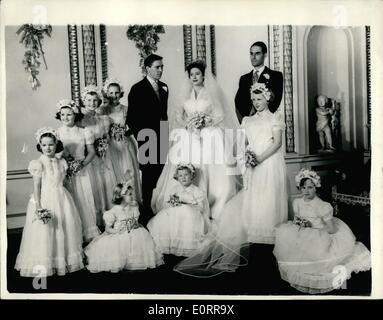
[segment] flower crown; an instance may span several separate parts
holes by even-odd
[[[321,187],[321,180],[319,175],[314,171],[305,168],[301,169],[295,178],[295,181],[298,188],[301,180],[305,178],[307,178],[311,180],[317,188]]]
[[[259,93],[263,95],[267,101],[269,101],[271,97],[271,94],[269,90],[266,86],[265,83],[256,83],[252,85],[250,91],[252,93]]]
[[[90,93],[96,93],[99,100],[102,100],[102,96],[100,91],[99,90],[97,86],[93,85],[89,85],[85,87],[84,87],[82,91],[81,92],[81,100],[84,102],[86,98],[86,95]]]
[[[57,131],[50,127],[42,127],[38,129],[35,134],[35,138],[38,144],[39,142],[40,144],[40,139],[43,134],[49,133],[53,135],[56,139],[57,141],[58,139]]]
[[[124,92],[124,90],[122,84],[115,78],[109,78],[105,80],[104,85],[102,89],[105,94],[107,93],[108,89],[111,84],[115,84],[119,86],[120,90],[120,92]]]
[[[193,164],[189,163],[180,163],[178,164],[177,164],[174,175],[174,177],[177,181],[177,176],[178,170],[185,168],[188,168],[190,171],[193,178],[195,175],[196,169]]]
[[[130,188],[134,189],[133,185],[133,181],[132,180],[128,180],[123,182],[122,181],[122,186],[123,184],[121,191],[121,195],[126,195],[129,188]]]
[[[80,113],[80,111],[76,104],[73,100],[65,99],[61,99],[56,105],[57,110],[60,111],[62,107],[67,107],[71,108],[74,113]]]

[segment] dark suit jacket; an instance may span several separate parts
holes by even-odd
[[[250,95],[250,89],[252,85],[252,81],[253,69],[251,72],[241,76],[239,83],[239,88],[236,94],[235,99],[235,103],[237,115],[240,122],[242,121],[242,118],[249,115],[252,108],[252,103]],[[274,93],[275,97],[273,101],[269,103],[269,108],[271,112],[275,112],[278,108],[280,104],[282,98],[283,88],[283,76],[281,72],[272,70],[265,66],[264,70],[259,77],[258,82],[261,83],[265,83],[268,88]]]
[[[157,161],[160,161],[159,156],[160,152],[159,148],[160,144],[160,121],[167,121],[168,119],[167,112],[168,88],[166,84],[160,81],[159,82],[159,88],[160,98],[159,100],[149,80],[146,77],[132,86],[128,96],[128,104],[127,123],[136,139],[140,130],[147,128],[149,128],[155,131],[157,135]],[[142,145],[146,141],[138,141],[138,146]]]

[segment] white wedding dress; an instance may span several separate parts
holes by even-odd
[[[152,203],[152,208],[155,213],[159,211],[165,207],[165,199],[168,199],[169,193],[177,182],[173,177],[177,163],[192,163],[196,168],[196,175],[193,183],[202,189],[206,191],[210,208],[210,218],[214,221],[218,220],[225,204],[237,193],[237,177],[233,175],[233,171],[229,163],[230,156],[232,153],[232,145],[225,145],[225,119],[226,115],[223,107],[218,105],[218,99],[214,99],[211,91],[205,86],[197,94],[194,88],[190,88],[190,95],[183,101],[182,106],[175,116],[178,128],[173,129],[170,134],[171,146],[169,150],[167,162],[153,192]],[[204,113],[212,118],[212,123],[200,130],[193,131],[185,129],[189,119],[195,112]]]

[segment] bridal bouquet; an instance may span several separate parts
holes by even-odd
[[[52,214],[50,210],[46,209],[38,209],[36,212],[36,216],[37,216],[33,221],[37,220],[41,220],[44,224],[47,224],[52,218]]]
[[[193,112],[188,118],[186,128],[189,130],[200,130],[212,124],[212,120],[211,116],[203,112]]]
[[[301,228],[304,227],[304,228],[309,227],[311,227],[312,226],[310,221],[307,220],[298,216],[295,216],[293,222],[293,223],[297,225]]]
[[[119,124],[113,123],[110,127],[110,136],[117,141],[124,141],[130,130],[129,131],[128,127],[121,124]]]
[[[103,158],[105,157],[106,151],[107,151],[109,147],[108,142],[106,138],[98,138],[100,139],[96,139],[94,143],[96,154],[98,157]]]
[[[77,160],[76,160],[71,156],[69,156],[66,160],[68,164],[67,175],[67,177],[72,177],[78,174],[82,168],[82,164],[81,161]]]
[[[173,194],[173,196],[172,194],[167,202],[173,207],[179,206],[183,203],[180,200],[179,196],[177,194]]]

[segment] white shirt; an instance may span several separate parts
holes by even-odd
[[[258,68],[254,68],[253,74],[253,76],[256,70],[258,73],[258,79],[264,70],[265,69],[265,65],[261,66],[263,67]]]
[[[159,87],[158,80],[156,80],[152,78],[149,76],[147,76],[147,78],[151,84],[154,89],[157,87],[155,86]]]

